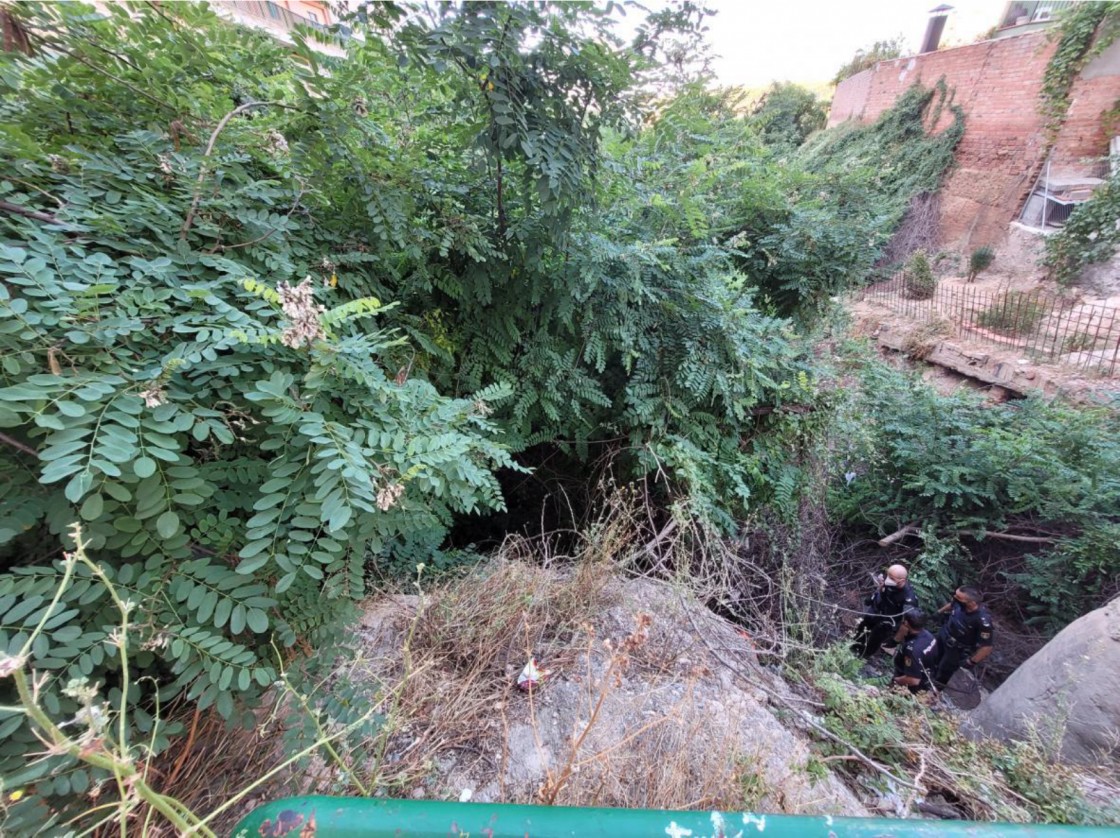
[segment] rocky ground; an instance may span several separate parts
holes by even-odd
[[[749,808],[770,812],[866,815],[868,810],[832,772],[810,772],[807,739],[786,720],[807,705],[778,678],[758,666],[749,637],[673,587],[644,579],[608,580],[598,593],[592,615],[572,633],[565,649],[552,639],[537,660],[547,673],[537,689],[522,693],[514,684],[529,654],[518,646],[506,650],[487,712],[479,716],[473,740],[431,755],[431,770],[402,791],[413,797],[485,801],[669,808]],[[379,679],[391,679],[396,660],[420,609],[436,607],[413,595],[369,604],[355,642],[362,646]],[[428,728],[442,724],[439,718],[418,718],[393,742],[392,751],[402,754],[427,740]]]

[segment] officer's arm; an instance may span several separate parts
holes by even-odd
[[[980,663],[989,656],[992,650],[992,646],[989,645],[978,648],[976,652],[971,657],[971,662],[975,665]]]
[[[971,663],[978,664],[988,657],[991,653],[993,648],[993,627],[990,618],[982,620],[979,626],[977,648],[970,658]]]
[[[953,600],[951,600],[940,608],[937,613],[942,614],[949,613],[952,609],[953,604]]]
[[[904,650],[904,656],[901,669],[902,673],[898,675],[893,679],[893,683],[902,686],[918,686],[921,682],[921,666],[918,656],[918,649],[908,648]]]

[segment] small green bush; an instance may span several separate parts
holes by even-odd
[[[1088,332],[1076,332],[1063,340],[1063,351],[1068,352],[1078,352],[1090,350],[1094,348],[1096,344],[1096,340],[1094,336]]]
[[[977,322],[983,327],[1009,335],[1020,336],[1031,334],[1035,331],[1046,313],[1046,308],[1036,295],[1024,292],[1011,291],[999,296],[989,308],[978,315]]]
[[[904,273],[904,287],[906,295],[913,299],[923,300],[932,299],[936,292],[937,280],[933,273],[927,256],[924,251],[915,251],[907,263]]]
[[[973,283],[979,274],[988,268],[994,262],[995,254],[993,249],[988,246],[982,246],[972,251],[969,261],[969,269],[967,281]]]

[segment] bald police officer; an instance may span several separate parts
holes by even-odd
[[[888,568],[885,576],[879,577],[877,590],[864,601],[868,608],[857,629],[852,648],[854,653],[866,659],[873,657],[887,640],[899,631],[903,614],[909,609],[918,607],[918,598],[908,582],[908,571],[902,564],[895,564]]]

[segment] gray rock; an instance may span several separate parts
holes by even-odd
[[[1079,763],[1098,763],[1103,758],[1120,761],[1120,598],[1076,620],[1022,665],[977,709],[968,715],[964,728],[972,735],[985,734],[1006,740],[1022,740],[1037,732],[1044,742],[1056,744],[1064,760]]]

